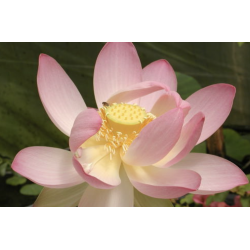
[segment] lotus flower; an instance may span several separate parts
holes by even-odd
[[[152,63],[142,69],[140,61],[135,48],[132,43],[107,43],[101,51],[97,59],[94,72],[94,91],[98,110],[87,107],[76,87],[58,63],[52,58],[45,54],[40,55],[37,81],[39,94],[44,107],[52,122],[65,134],[69,137],[70,152],[62,149],[46,147],[31,147],[21,150],[14,159],[12,166],[14,170],[32,181],[45,187],[34,205],[41,206],[134,206],[134,188],[138,190],[140,194],[156,198],[165,199],[176,198],[191,192],[197,194],[212,194],[230,189],[236,186],[249,183],[243,172],[231,162],[213,155],[189,153],[195,145],[205,140],[218,129],[229,115],[235,94],[235,88],[228,84],[217,84],[209,86],[198,91],[183,101],[177,91],[177,81],[176,76],[170,64],[165,60],[159,60]]]

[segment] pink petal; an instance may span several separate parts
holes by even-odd
[[[172,67],[167,60],[159,60],[154,62],[153,62],[145,67],[142,72],[142,80],[145,81],[154,81],[162,83],[169,87],[170,90],[176,91],[177,87],[177,79],[174,71]],[[140,101],[140,105],[149,111],[151,110],[154,103],[158,100],[162,93],[162,91],[158,91],[160,92],[153,93],[147,96],[143,97]]]
[[[139,166],[145,166],[150,165],[157,162],[165,156],[173,147],[178,140],[180,135],[183,122],[183,113],[181,109],[177,108],[171,110],[163,115],[155,119],[142,129],[140,133],[136,139],[132,142],[123,158],[124,161],[130,165]]]
[[[76,207],[78,204],[84,192],[88,185],[86,182],[81,184],[74,186],[66,188],[44,188],[41,192],[33,205],[33,207]]]
[[[80,201],[79,206],[80,207],[132,207],[134,203],[134,196],[133,187],[127,177],[125,172],[122,168],[121,171],[121,184],[118,186],[108,190],[99,189],[89,186],[84,193]]]
[[[174,108],[179,107],[183,110],[183,111],[185,117],[189,111],[191,107],[190,107],[189,103],[181,99],[180,95],[176,92],[172,91],[167,92],[163,93],[155,103],[150,112],[156,116],[159,116]]]
[[[132,101],[136,103],[138,103],[137,97],[138,98],[144,96],[157,91],[162,90],[169,91],[168,87],[161,83],[149,81],[145,82],[143,82],[137,83],[131,86],[129,86],[116,93],[109,98],[107,102],[110,103],[118,103],[123,102],[127,103]]]
[[[196,92],[187,98],[187,102],[189,102],[191,106],[191,109],[185,119],[186,124],[196,113],[201,112],[205,115],[205,120],[202,132],[200,137],[197,143],[198,144],[205,140],[215,132],[224,122],[228,116],[231,110],[236,90],[234,86],[227,84],[220,83],[222,84],[217,84],[211,85],[200,90]]]
[[[72,163],[72,153],[68,151],[60,149],[47,147],[30,147],[22,150],[17,154],[12,164],[12,169],[21,175],[40,185],[47,187],[60,188],[70,187],[85,182],[77,173]]]
[[[177,89],[177,79],[174,71],[172,67],[169,62],[163,59],[159,60],[158,60],[151,63],[144,68],[143,67],[142,80],[145,81],[155,81],[163,83],[169,87],[170,89],[171,90],[176,91]]]
[[[192,170],[196,172],[200,175],[202,179],[201,184],[198,190],[193,193],[204,195],[208,194],[212,194],[229,190],[237,186],[243,185],[248,183],[248,180],[244,173],[235,165],[231,162],[217,156],[206,154],[194,153],[190,153],[181,161],[174,165],[169,168],[174,169],[185,169]]]
[[[94,109],[87,109],[83,111],[77,116],[77,117],[72,128],[69,141],[69,145],[72,152],[76,152],[77,149],[88,139],[97,133],[102,125],[102,120],[100,116],[96,110]]]
[[[201,112],[194,115],[194,116],[182,129],[180,137],[178,141],[169,153],[161,160],[155,164],[154,165],[154,166],[161,167],[168,167],[176,163],[186,156],[193,148],[196,144],[200,136],[202,129],[204,121],[204,116]]]
[[[109,43],[104,46],[99,55],[96,62],[94,73],[94,90],[96,102],[98,107],[102,107],[102,102],[106,102],[110,97],[110,96],[126,87],[134,84],[141,81],[141,77],[142,71],[140,60],[137,53],[136,49],[132,43]]]
[[[48,115],[54,124],[65,134],[69,136],[72,127],[75,119],[80,112],[86,109],[86,105],[75,85],[62,68],[53,58],[45,54],[41,54],[39,58],[39,65],[37,78],[38,88],[39,94],[44,107]]]
[[[113,187],[119,185],[121,181],[119,176],[119,172],[121,161],[120,155],[118,150],[112,157],[110,160],[110,155],[104,147],[104,145],[97,145],[97,146],[85,148],[83,149],[79,158],[74,158],[73,163],[77,171],[82,178],[92,186],[103,189],[108,189]]]
[[[166,199],[177,198],[186,194],[192,191],[197,190],[199,186],[201,181],[201,177],[196,172],[188,170],[178,170],[168,168],[164,169],[157,168],[152,166],[142,167],[136,167],[130,166],[125,164],[125,169],[131,182],[135,188],[144,194],[152,197]]]

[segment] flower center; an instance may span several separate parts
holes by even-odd
[[[121,104],[115,104],[111,106],[107,107],[105,112],[106,114],[107,122],[109,123],[110,127],[112,127],[114,132],[120,132],[124,134],[129,134],[133,132],[133,131],[137,131],[141,129],[142,120],[143,121],[147,114],[145,110],[138,106],[137,105],[125,104],[119,103]]]
[[[96,135],[96,140],[101,140],[103,137],[106,141],[105,148],[110,152],[110,156],[112,159],[112,154],[115,154],[115,150],[121,146],[123,155],[127,150],[129,146],[132,142],[138,135],[142,128],[146,126],[150,122],[155,119],[155,116],[150,113],[147,113],[144,108],[134,104],[114,103],[111,105],[105,104],[101,109],[100,107],[99,113],[102,119],[102,126]]]

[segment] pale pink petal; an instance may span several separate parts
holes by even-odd
[[[170,92],[162,94],[154,104],[151,110],[148,111],[158,117],[159,116],[167,112],[168,111],[177,107],[176,100],[173,94],[172,96],[172,93],[174,92]],[[146,106],[141,104],[142,107],[144,107]]]
[[[157,91],[162,90],[169,91],[168,87],[161,83],[150,81],[146,81],[148,82],[142,82],[126,87],[120,91],[113,94],[107,101],[109,103],[118,103],[122,102],[127,103],[132,101],[135,103],[139,104],[138,99],[139,98],[141,97]]]
[[[143,167],[136,167],[125,164],[125,169],[131,182],[135,188],[144,194],[152,197],[166,199],[177,198],[186,194],[193,191],[197,190],[199,186],[201,181],[201,177],[196,172],[188,170],[179,170],[167,168],[163,169],[151,166]]]
[[[198,190],[192,193],[205,195],[208,194],[212,194],[229,190],[237,186],[243,185],[248,183],[248,180],[244,173],[235,165],[231,162],[217,156],[206,154],[194,153],[190,153],[181,161],[174,165],[169,168],[174,169],[185,169],[192,170],[196,172],[200,175],[202,179],[201,184]]]
[[[170,90],[176,91],[177,87],[177,79],[174,71],[172,67],[167,60],[159,60],[154,62],[153,62],[145,67],[142,72],[142,80],[145,81],[154,81],[163,83],[167,86],[168,86]],[[162,93],[164,93],[163,91],[159,91],[146,96],[141,98],[140,103],[140,105],[149,111],[152,109],[154,103],[158,100]]]
[[[180,108],[176,108],[171,110],[163,115],[155,119],[142,129],[137,138],[132,142],[123,158],[124,161],[130,165],[139,166],[145,166],[150,165],[157,162],[165,156],[173,147],[178,140],[179,139],[183,123],[183,113]]]
[[[12,164],[12,169],[21,175],[38,184],[46,187],[61,188],[69,187],[85,182],[81,177],[76,171],[72,163],[72,153],[68,151],[60,149],[47,147],[30,147],[22,150],[17,154]]]
[[[151,110],[149,110],[150,112],[156,116],[159,116],[174,108],[179,107],[183,110],[184,116],[186,116],[190,109],[191,108],[189,103],[181,99],[180,95],[176,92],[172,91],[167,92],[163,93],[155,103]]]
[[[177,89],[177,80],[176,75],[172,67],[169,62],[163,59],[152,62],[152,63],[143,68],[142,79],[144,81],[155,81],[163,83],[169,87],[170,89],[171,90],[176,91]]]
[[[191,104],[191,108],[188,114],[185,119],[186,124],[196,113],[201,112],[205,115],[205,120],[202,132],[197,144],[205,140],[215,132],[224,122],[228,116],[231,110],[236,90],[234,86],[227,84],[220,83],[222,84],[214,84],[197,91],[185,100]]]
[[[69,136],[72,127],[75,119],[80,112],[86,109],[86,105],[75,85],[59,64],[51,57],[42,53],[39,58],[39,65],[37,79],[38,89],[41,100],[46,111],[48,115],[54,124],[65,134]]]
[[[180,137],[178,141],[172,149],[165,157],[155,164],[154,165],[154,166],[161,167],[168,167],[176,163],[186,156],[193,148],[196,144],[200,136],[202,129],[204,121],[204,116],[201,112],[194,115],[194,116],[182,129]]]
[[[88,185],[86,182],[81,184],[74,186],[66,188],[44,188],[41,192],[33,205],[35,207],[76,207],[78,204],[84,192]]]
[[[121,180],[121,184],[118,186],[108,190],[101,189],[97,189],[93,187],[89,186],[84,193],[80,201],[79,206],[80,207],[132,207],[134,203],[134,196],[133,187],[127,177],[125,172],[122,167],[120,172]]]
[[[102,102],[106,102],[113,94],[123,89],[128,86],[132,85],[136,83],[141,82],[142,76],[142,69],[139,57],[135,48],[132,43],[107,43],[103,48],[100,53],[98,57],[95,65],[94,76],[94,90],[96,102],[99,109],[102,105]]]
[[[72,128],[69,141],[69,145],[72,152],[76,152],[76,151],[84,142],[97,133],[102,125],[102,120],[100,116],[96,110],[94,109],[87,109],[83,111],[77,116],[77,117]]]
[[[98,145],[96,146],[90,147],[82,149],[80,154],[78,158],[74,158],[73,162],[77,172],[81,175],[83,179],[91,185],[97,188],[106,189],[112,188],[115,186],[119,185],[121,181],[119,176],[119,172],[121,161],[120,155],[118,150],[113,156],[111,160],[110,155],[104,147],[104,145]]]
[[[185,118],[191,108],[190,104],[186,101],[181,99],[180,104],[179,102],[178,107],[182,108],[184,115]]]

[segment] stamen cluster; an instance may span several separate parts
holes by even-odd
[[[99,109],[99,113],[102,119],[102,126],[96,135],[96,140],[100,141],[102,139],[106,140],[105,148],[110,154],[110,158],[112,158],[112,154],[115,154],[116,150],[121,147],[122,149],[122,154],[124,154],[128,149],[130,145],[144,127],[149,123],[156,118],[155,116],[150,113],[148,113],[142,108],[135,104],[113,103],[112,105],[108,106],[106,105]]]

